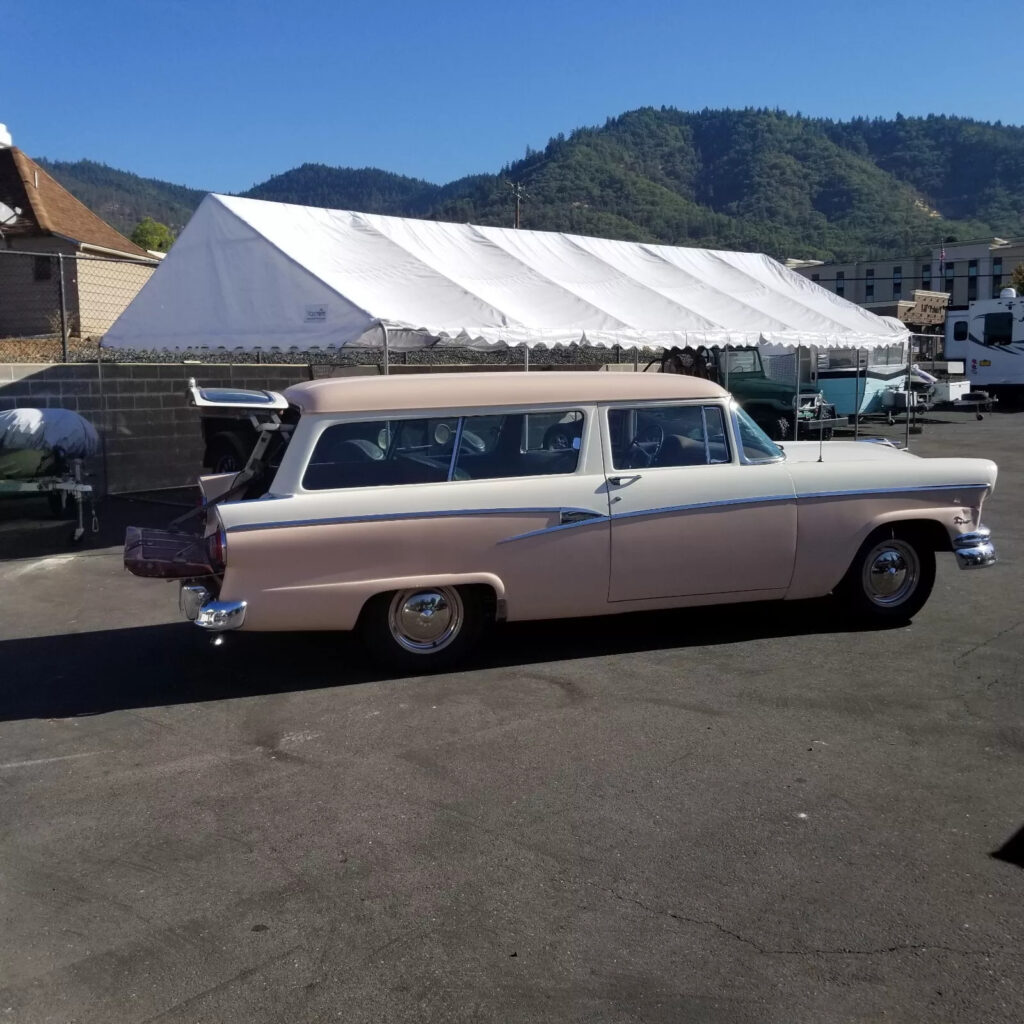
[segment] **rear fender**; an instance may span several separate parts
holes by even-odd
[[[443,586],[453,587],[480,586],[488,588],[494,595],[496,618],[505,618],[505,588],[502,580],[493,573],[442,574],[324,582],[283,587],[263,587],[263,574],[257,566],[232,565],[229,540],[226,572],[221,600],[243,600],[247,602],[245,629],[263,630],[354,629],[367,602],[381,594],[408,589]]]

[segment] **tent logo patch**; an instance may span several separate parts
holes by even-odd
[[[305,305],[305,311],[304,322],[309,323],[325,323],[327,320],[327,307],[324,303],[317,305]]]

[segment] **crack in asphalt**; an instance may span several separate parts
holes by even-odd
[[[1006,634],[1011,632],[1021,626],[1023,622],[1019,621],[999,631],[988,639],[964,652],[954,658],[954,662],[959,662],[986,646],[997,640]]]
[[[856,949],[845,947],[830,949],[811,948],[807,949],[782,949],[766,947],[751,939],[713,920],[686,916],[670,910],[660,910],[632,897],[625,896],[611,889],[590,883],[593,887],[622,902],[631,904],[652,915],[668,917],[679,922],[713,928],[735,940],[751,947],[763,955],[800,956],[806,957],[821,956],[872,956],[903,952],[916,952],[939,951],[965,956],[1010,956],[1019,958],[1024,956],[1024,952],[1006,949],[986,950],[965,949],[936,944],[912,943],[867,949]]]

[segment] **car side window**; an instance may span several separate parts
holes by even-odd
[[[317,490],[443,482],[450,480],[488,479],[574,473],[578,464],[584,414],[576,410],[539,414],[517,413],[461,417],[417,418],[340,423],[327,427],[318,439],[301,481],[305,490]]]
[[[584,415],[577,411],[557,411],[550,413],[511,413],[498,416],[470,416],[463,419],[462,438],[455,464],[456,479],[490,479],[574,473],[578,465]]]
[[[302,485],[306,490],[315,490],[437,482],[448,480],[458,423],[458,417],[422,418],[392,421],[380,420],[334,424],[325,429],[319,438],[303,476]]]
[[[722,408],[716,405],[675,405],[609,409],[608,419],[612,450],[612,464],[615,469],[626,469],[719,464],[731,462],[731,457]]]

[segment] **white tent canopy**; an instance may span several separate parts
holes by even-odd
[[[434,222],[313,208],[209,194],[162,263],[103,339],[104,346],[142,349],[315,347],[382,346],[400,350],[441,343],[480,348],[502,345],[698,346],[767,344],[785,347],[869,348],[903,343],[909,334],[901,321],[878,316],[823,289],[764,255],[615,241],[575,235]]]

